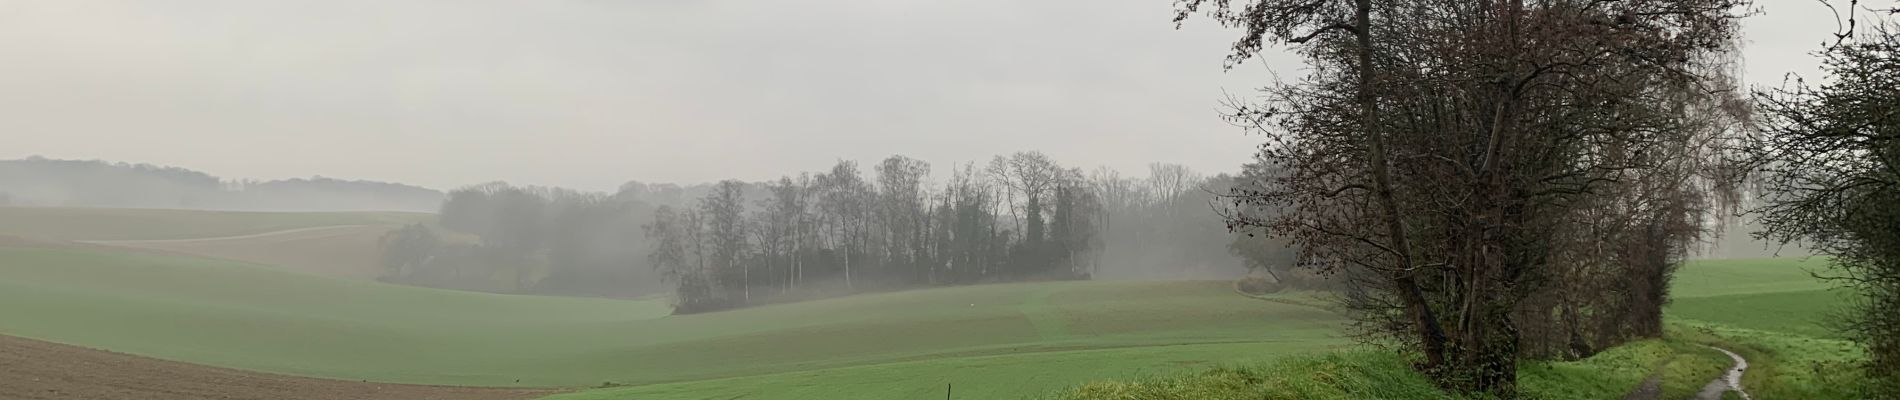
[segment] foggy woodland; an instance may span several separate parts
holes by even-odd
[[[1216,116],[1254,140],[1248,162],[1219,171],[1157,161],[1139,170],[1069,163],[1049,155],[1078,153],[1028,148],[975,162],[937,162],[900,155],[693,182],[657,183],[661,170],[588,171],[627,182],[608,192],[499,180],[438,190],[408,184],[316,177],[272,180],[228,179],[181,167],[31,157],[0,162],[0,206],[265,211],[401,211],[408,218],[373,233],[374,287],[444,293],[409,286],[501,293],[585,297],[666,305],[674,315],[750,310],[662,320],[680,324],[774,310],[763,306],[903,290],[1054,281],[1193,280],[1245,311],[1209,312],[1212,329],[1260,322],[1269,307],[1303,307],[1279,317],[1333,322],[1433,392],[1481,398],[1528,398],[1559,364],[1581,370],[1691,344],[1734,356],[1734,377],[1749,364],[1716,342],[1762,358],[1794,340],[1738,346],[1675,309],[1680,272],[1694,260],[1817,256],[1827,267],[1810,272],[1846,300],[1764,290],[1754,306],[1766,316],[1739,331],[1811,318],[1779,307],[1842,308],[1833,339],[1856,348],[1810,364],[1765,365],[1787,375],[1812,374],[1818,392],[1900,397],[1900,277],[1900,28],[1860,15],[1900,16],[1900,9],[1825,2],[1839,28],[1817,51],[1826,80],[1789,79],[1781,88],[1751,87],[1743,75],[1744,19],[1760,13],[1753,1],[1177,0],[1170,15],[1177,29],[1199,22],[1229,29],[1225,70],[1277,54],[1303,66],[1218,103]],[[1016,303],[986,308],[960,301],[931,304],[946,320],[998,310],[1034,338],[1066,346],[1134,347],[1127,342],[1089,342],[1111,334],[1053,329],[1068,319],[1131,317],[1099,324],[1151,328],[1173,315],[1035,315],[1064,284],[1049,284]],[[341,224],[211,238],[75,241],[90,245],[196,243],[362,226]],[[1743,266],[1701,275],[1707,286],[1800,286],[1782,275],[1737,285]],[[1091,386],[1065,393],[1111,397],[1170,385]],[[1677,355],[1653,363],[1656,397],[1637,387],[1628,398],[1656,398]],[[720,140],[668,149],[668,156],[720,154]],[[1204,376],[1261,385],[1249,369],[1221,369]],[[573,157],[573,153],[498,151],[520,159]],[[1743,390],[1738,376],[1711,396]],[[776,152],[770,137],[744,140]],[[532,297],[455,293],[482,299]],[[663,141],[698,139],[689,134],[670,134]],[[1029,348],[1013,341],[989,348]]]
[[[1231,232],[1219,220],[1217,195],[1233,186],[1232,174],[1204,175],[1178,165],[1153,164],[1145,177],[1127,177],[1112,169],[1066,167],[1039,152],[1022,152],[947,168],[945,180],[933,181],[931,163],[896,155],[864,168],[850,161],[765,182],[726,181],[690,186],[629,182],[612,194],[492,183],[449,191],[436,226],[414,225],[388,236],[388,280],[419,285],[508,292],[637,296],[674,291],[681,313],[899,288],[1030,280],[1231,278],[1246,274],[1249,266],[1289,269],[1293,250]]]

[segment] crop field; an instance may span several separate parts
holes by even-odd
[[[1052,385],[1084,379],[1117,377],[1170,367],[1231,360],[1234,354],[1260,355],[1320,349],[1335,343],[1336,318],[1322,310],[1244,298],[1219,282],[1087,282],[977,286],[846,298],[689,316],[668,316],[663,302],[497,295],[418,288],[300,275],[242,262],[92,249],[0,248],[0,329],[7,334],[193,363],[303,376],[402,383],[561,387],[678,382],[898,362],[890,368],[972,369],[971,390],[983,387],[985,374],[1009,377],[991,385]],[[1032,372],[1061,371],[1037,366],[1089,366],[1069,379],[1052,380],[981,367],[986,359]]]
[[[326,226],[319,219],[265,214],[106,210],[96,225],[109,232],[156,215],[182,219],[205,215],[222,227],[167,222],[130,229],[140,233],[100,236],[75,228],[39,238],[84,240],[96,244],[63,246],[24,241],[0,247],[0,333],[165,360],[295,376],[376,382],[499,387],[593,387],[608,383],[628,386],[569,395],[579,398],[694,398],[736,390],[790,395],[800,383],[835,380],[865,388],[849,393],[872,399],[891,392],[937,393],[947,388],[967,396],[1043,392],[1084,381],[1165,373],[1190,367],[1324,350],[1347,342],[1338,335],[1339,318],[1321,309],[1241,297],[1226,282],[1066,282],[984,285],[858,296],[697,315],[671,316],[664,299],[624,300],[504,295],[420,288],[299,273],[345,246],[336,242],[374,235],[336,226],[389,220],[382,214],[352,216]],[[15,221],[39,220],[19,210],[69,215],[74,209],[9,209]],[[729,379],[758,383],[731,386]]]
[[[149,209],[75,208],[48,207],[0,207],[0,235],[5,235],[48,239],[101,241],[215,238],[257,234],[304,228],[363,225],[398,225],[433,220],[433,214],[398,212],[249,212]]]
[[[346,381],[459,386],[582,389],[547,397],[560,400],[748,398],[805,399],[964,398],[1036,398],[1091,382],[1148,381],[1196,371],[1228,371],[1195,379],[1286,370],[1250,367],[1289,360],[1308,367],[1387,358],[1363,355],[1322,358],[1351,344],[1341,333],[1344,319],[1323,309],[1296,304],[1311,301],[1310,294],[1279,294],[1305,301],[1265,301],[1236,294],[1226,281],[1103,281],[994,284],[875,294],[674,317],[663,299],[628,300],[505,295],[408,287],[325,273],[323,258],[379,233],[327,227],[398,223],[415,217],[403,214],[349,215],[327,225],[315,216],[209,212],[216,224],[158,223],[103,238],[73,226],[33,241],[0,242],[0,334],[237,371]],[[1743,328],[1796,338],[1829,338],[1823,310],[1839,307],[1842,297],[1808,274],[1825,260],[1700,261],[1681,269],[1668,313],[1683,335],[1718,341]],[[1645,342],[1581,362],[1552,364],[1527,376],[1527,387],[1543,393],[1588,395],[1616,392],[1643,378],[1657,357],[1699,352],[1679,342]],[[110,231],[154,215],[188,220],[195,214],[113,212],[90,229]],[[1718,354],[1700,354],[1674,368],[1688,382],[1722,365]],[[0,217],[16,221],[42,220],[14,208],[0,210]],[[60,239],[99,240],[89,245],[46,245]],[[1766,344],[1745,350],[1766,358],[1778,347]],[[541,396],[550,392],[508,391],[502,397]],[[1134,390],[1093,384],[1092,390]]]

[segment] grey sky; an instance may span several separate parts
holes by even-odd
[[[0,0],[0,159],[33,155],[176,165],[234,178],[334,177],[396,181],[441,188],[492,180],[607,190],[627,180],[692,182],[731,178],[756,180],[826,167],[839,158],[871,162],[894,153],[932,161],[940,177],[954,164],[1024,149],[1042,150],[1069,166],[1105,165],[1138,175],[1146,162],[1179,162],[1204,172],[1230,171],[1246,160],[1257,141],[1216,118],[1223,92],[1244,94],[1269,76],[1259,62],[1224,73],[1220,67],[1232,34],[1201,18],[1175,31],[1168,0],[945,0],[667,1],[653,0],[384,1],[188,1]],[[1834,27],[1830,14],[1813,0],[1762,0],[1766,15],[1751,19],[1745,56],[1750,82],[1774,85],[1789,71],[1812,75],[1814,60],[1807,55]],[[1284,74],[1297,73],[1297,61],[1269,53],[1269,64]]]

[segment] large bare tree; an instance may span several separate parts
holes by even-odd
[[[1420,368],[1450,389],[1514,396],[1525,300],[1544,293],[1580,268],[1615,263],[1607,253],[1589,262],[1553,261],[1570,246],[1623,245],[1613,235],[1590,234],[1577,215],[1594,206],[1644,218],[1643,224],[1697,215],[1725,198],[1726,187],[1713,184],[1715,146],[1730,129],[1724,110],[1735,110],[1729,59],[1745,0],[1642,1],[1400,0],[1183,0],[1178,18],[1204,13],[1247,32],[1235,44],[1230,64],[1244,61],[1268,44],[1288,44],[1310,64],[1312,73],[1298,81],[1268,87],[1263,103],[1236,104],[1234,119],[1262,131],[1270,139],[1260,151],[1284,173],[1234,194],[1236,201],[1283,212],[1269,216],[1235,215],[1236,226],[1264,226],[1298,244],[1307,254],[1353,284],[1347,298],[1364,333],[1400,342],[1421,355]],[[1644,185],[1667,187],[1671,196],[1691,199],[1646,213],[1627,206],[1664,193],[1636,189]],[[1648,171],[1681,170],[1669,177],[1638,183]],[[1676,229],[1669,232],[1693,238],[1699,229]]]

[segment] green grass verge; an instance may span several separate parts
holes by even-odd
[[[1808,336],[1790,333],[1748,329],[1697,321],[1680,321],[1675,332],[1687,341],[1721,347],[1737,353],[1749,361],[1750,365],[1743,375],[1742,386],[1755,399],[1858,399],[1867,398],[1858,392],[1865,378],[1857,364],[1865,356],[1861,348],[1849,341]]]
[[[1407,360],[1389,352],[1369,351],[1343,351],[1317,355],[1294,357],[1263,365],[1237,365],[1218,367],[1193,373],[1137,380],[1096,382],[1082,385],[1053,394],[1050,398],[1063,400],[1153,400],[1362,399],[1451,399],[1424,377],[1411,369]]]
[[[1726,355],[1700,344],[1670,337],[1636,342],[1610,349],[1583,360],[1571,361],[1526,361],[1519,370],[1521,392],[1531,399],[1594,399],[1621,398],[1651,378],[1659,379],[1663,399],[1688,398],[1710,381],[1720,376],[1732,363]]]
[[[1810,272],[1825,268],[1826,258],[1801,259],[1692,261],[1678,273],[1673,289],[1676,299],[1667,310],[1671,320],[1664,338],[1634,342],[1576,361],[1527,361],[1519,366],[1520,394],[1534,399],[1621,399],[1651,377],[1659,378],[1662,399],[1688,398],[1727,371],[1733,361],[1709,345],[1736,351],[1752,363],[1743,378],[1743,387],[1756,399],[1856,399],[1860,377],[1851,364],[1861,356],[1854,344],[1836,339],[1825,323],[1830,312],[1845,304],[1841,293],[1830,291],[1830,285],[1813,277]],[[1083,384],[1049,397],[1064,400],[1270,399],[1434,399],[1454,397],[1433,388],[1398,356],[1358,351],[1347,351],[1263,364],[1221,367],[1188,374]],[[1366,381],[1394,383],[1381,387],[1365,387]]]
[[[136,240],[205,238],[244,235],[310,227],[348,225],[397,225],[434,220],[433,214],[401,212],[246,212],[157,209],[76,208],[54,207],[0,207],[0,235],[62,240]]]
[[[946,358],[732,378],[603,389],[553,396],[543,400],[612,400],[625,399],[654,400],[723,399],[862,399],[866,400],[951,398],[956,399],[1020,399],[1065,388],[1076,383],[1112,379],[1129,379],[1180,372],[1201,366],[1240,362],[1264,362],[1291,355],[1319,352],[1336,347],[1298,341],[1137,347]]]

